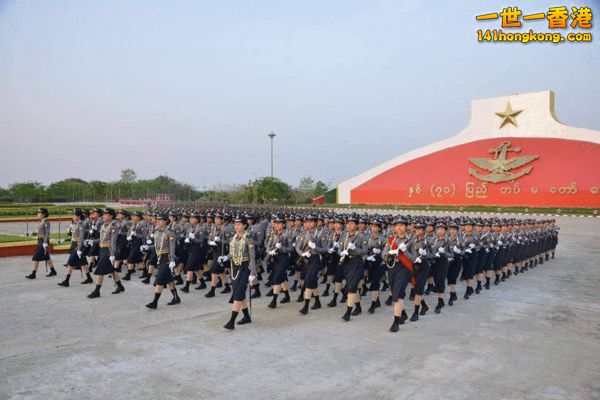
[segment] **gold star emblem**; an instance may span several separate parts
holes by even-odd
[[[502,118],[502,122],[499,128],[503,128],[507,123],[510,123],[516,127],[518,126],[516,120],[516,116],[517,116],[524,110],[515,110],[514,112],[511,106],[508,102],[506,108],[504,112],[500,112],[494,113],[501,118]]]

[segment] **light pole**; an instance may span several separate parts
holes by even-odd
[[[276,135],[271,130],[271,132],[268,136],[271,140],[271,156],[270,175],[272,179],[273,177],[273,140]]]

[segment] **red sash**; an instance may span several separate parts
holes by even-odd
[[[396,257],[411,274],[410,280],[412,285],[415,285],[416,281],[415,279],[414,272],[413,264],[403,252],[399,251],[398,255]],[[393,251],[394,250],[398,249],[399,245],[394,241],[394,234],[388,238],[388,243]]]

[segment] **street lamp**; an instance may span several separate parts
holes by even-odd
[[[273,140],[276,135],[271,130],[271,132],[268,136],[271,140],[271,162],[270,175],[272,179],[273,177]]]

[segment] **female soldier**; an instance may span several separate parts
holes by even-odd
[[[229,256],[227,256],[227,248],[228,244],[225,239],[226,234],[223,223],[224,216],[217,212],[214,216],[214,223],[209,234],[208,241],[211,256],[211,260],[209,262],[209,266],[211,273],[211,290],[204,296],[210,298],[215,296],[215,291],[219,278],[220,277],[225,287],[220,293],[231,293],[231,288],[226,278],[225,271],[226,264],[229,260]]]
[[[273,271],[272,278],[272,283],[273,297],[269,307],[276,309],[278,294],[283,291],[284,297],[280,303],[290,303],[290,297],[288,289],[287,273],[290,263],[290,253],[295,249],[289,242],[289,238],[286,234],[283,228],[285,220],[282,216],[276,216],[273,220],[273,229],[270,233],[265,244],[268,257],[268,261],[272,266]]]
[[[389,332],[397,332],[400,325],[404,324],[408,317],[404,307],[404,298],[406,294],[406,288],[411,278],[413,265],[407,256],[408,249],[407,244],[410,240],[406,232],[407,221],[401,217],[393,221],[392,225],[393,233],[388,238],[382,252],[385,258],[385,264],[387,268],[389,285],[391,292],[391,300],[389,304],[394,303],[394,320]]]
[[[80,270],[85,264],[85,271],[87,276],[89,277],[89,272],[87,269],[87,261],[82,252],[85,235],[85,230],[83,222],[83,211],[78,208],[73,211],[73,216],[71,232],[71,244],[69,252],[70,254],[67,263],[67,274],[65,280],[57,284],[60,286],[69,287],[69,281],[73,270]]]
[[[370,220],[370,235],[367,243],[369,255],[366,259],[367,268],[371,284],[369,289],[371,292],[371,305],[367,312],[373,314],[375,309],[381,306],[379,298],[379,289],[382,278],[384,274],[384,267],[382,261],[381,253],[385,243],[385,239],[380,232],[382,223],[376,219]]]
[[[448,247],[448,241],[446,235],[446,226],[444,222],[440,221],[436,225],[436,237],[431,241],[430,248],[433,255],[430,259],[431,269],[433,274],[434,288],[435,293],[437,293],[438,303],[434,311],[439,314],[445,305],[444,300],[445,284],[448,273],[448,257],[450,250]]]
[[[45,261],[46,265],[50,267],[50,271],[46,276],[48,277],[57,275],[48,251],[48,249],[50,238],[50,224],[48,220],[49,214],[47,208],[39,208],[37,211],[37,218],[40,220],[37,225],[35,234],[37,237],[37,246],[32,258],[33,264],[33,269],[31,273],[25,277],[31,279],[35,279],[40,260],[41,261]]]
[[[136,264],[143,263],[143,255],[140,247],[144,244],[145,230],[146,223],[143,219],[144,215],[141,211],[137,211],[130,215],[132,223],[129,228],[126,239],[130,243],[129,252],[127,259],[127,265],[128,267],[126,276],[123,277],[123,280],[130,280],[131,275],[135,273]]]
[[[223,328],[233,330],[235,327],[235,321],[240,310],[243,312],[244,316],[237,324],[242,324],[251,323],[251,318],[246,303],[246,291],[248,283],[253,282],[256,277],[255,254],[255,247],[254,243],[247,235],[245,231],[245,219],[241,217],[236,217],[234,221],[234,227],[235,233],[229,244],[229,256],[231,259],[231,268],[232,290],[231,300],[233,300],[231,318]]]
[[[117,287],[111,294],[117,294],[126,290],[121,283],[118,273],[114,269],[115,256],[118,232],[114,219],[116,215],[114,210],[110,208],[106,208],[103,213],[103,223],[100,229],[99,239],[95,240],[90,244],[98,244],[99,250],[99,256],[95,273],[96,277],[96,287],[92,293],[87,296],[89,298],[96,298],[100,297],[100,291],[105,275],[111,274]]]
[[[358,285],[364,274],[364,262],[363,258],[367,253],[367,238],[362,234],[357,231],[357,224],[358,220],[356,216],[352,215],[347,218],[346,225],[347,231],[342,237],[339,249],[340,261],[340,268],[342,268],[346,281],[347,293],[347,309],[342,318],[346,321],[350,321],[350,315],[358,315],[362,312],[358,290]]]
[[[295,249],[301,260],[304,271],[304,307],[298,311],[302,314],[307,314],[311,296],[315,298],[314,305],[310,308],[314,310],[321,308],[321,305],[318,292],[318,275],[321,268],[321,254],[327,252],[322,243],[322,237],[316,229],[317,216],[309,215],[305,219],[305,231],[297,237]]]
[[[174,284],[173,275],[173,270],[176,266],[175,255],[176,238],[173,230],[167,228],[167,220],[168,218],[166,214],[161,214],[157,216],[158,224],[158,229],[155,233],[154,238],[154,245],[149,247],[150,250],[156,253],[158,262],[158,268],[154,283],[155,291],[154,300],[145,306],[150,309],[156,309],[158,301],[161,295],[163,288],[166,286],[171,290],[173,297],[171,301],[166,304],[171,305],[178,304],[181,302]]]
[[[186,293],[189,293],[189,287],[193,280],[194,274],[200,281],[198,289],[205,289],[206,285],[202,269],[206,261],[207,255],[207,237],[203,228],[199,223],[200,219],[200,214],[196,213],[191,213],[190,216],[191,223],[188,229],[187,237],[185,238],[184,242],[187,246],[187,259],[185,263],[186,267],[186,284],[181,290]]]
[[[458,235],[459,226],[456,222],[452,222],[448,225],[450,234],[448,238],[447,246],[450,251],[448,258],[449,264],[448,269],[447,280],[450,291],[450,296],[448,304],[451,307],[457,299],[456,289],[456,285],[459,274],[462,267],[462,253],[459,234]]]
[[[425,224],[419,221],[414,226],[415,230],[415,234],[408,245],[409,258],[413,264],[415,280],[414,289],[415,294],[414,301],[414,312],[410,319],[412,321],[417,321],[420,315],[425,315],[429,308],[423,299],[425,285],[431,268],[428,255],[431,251],[425,240],[424,234]]]

